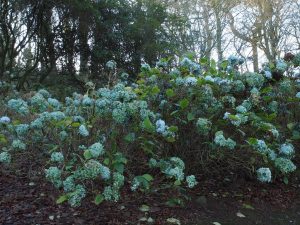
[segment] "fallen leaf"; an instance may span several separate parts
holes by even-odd
[[[178,219],[174,218],[168,218],[167,221],[169,223],[178,224],[176,225],[181,225],[181,223]]]
[[[237,216],[241,218],[245,218],[246,216],[240,212],[237,212],[236,215]]]
[[[243,207],[243,208],[248,209],[254,210],[255,208],[249,204],[245,204],[244,202]]]
[[[143,205],[138,209],[143,212],[148,212],[150,209],[151,208],[147,205]]]

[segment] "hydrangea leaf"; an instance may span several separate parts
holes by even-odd
[[[64,195],[60,196],[56,201],[56,204],[60,204],[68,200],[68,195]]]
[[[144,178],[149,182],[153,180],[154,178],[149,174],[144,174],[142,177]]]
[[[98,194],[95,198],[94,202],[96,205],[100,205],[104,200],[104,196],[102,194]]]

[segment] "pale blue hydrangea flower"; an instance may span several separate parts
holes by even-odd
[[[8,107],[18,113],[23,115],[27,115],[29,112],[28,104],[23,100],[21,99],[12,99],[8,101]]]
[[[213,82],[215,81],[215,79],[209,75],[207,76],[204,77],[204,78],[206,81]]]
[[[75,190],[76,184],[75,186],[75,181],[73,176],[70,176],[66,178],[63,182],[63,188],[65,192],[70,192]]]
[[[152,158],[149,160],[149,166],[150,168],[154,168],[158,166],[158,163],[156,159]]]
[[[286,80],[282,80],[279,84],[279,88],[281,92],[286,93],[290,93],[290,92],[292,89],[292,84],[291,80],[285,79]]]
[[[159,133],[163,134],[166,130],[167,128],[164,120],[162,120],[160,119],[156,121],[156,131]]]
[[[160,61],[156,62],[156,67],[161,68],[167,68],[168,64],[168,62],[164,60],[158,60]]]
[[[254,146],[255,149],[261,153],[266,154],[269,148],[268,147],[264,140],[257,140],[257,142]]]
[[[49,104],[45,98],[44,97],[44,96],[38,93],[37,93],[32,97],[31,97],[30,101],[30,105],[34,107],[40,111],[38,112],[42,112],[46,110],[47,110],[47,109],[49,105]]]
[[[26,144],[21,141],[22,140],[16,139],[18,140],[13,140],[12,145],[13,148],[16,149],[22,150],[26,150]]]
[[[246,111],[250,111],[252,107],[252,104],[250,100],[244,100],[242,104],[240,104],[248,110]]]
[[[276,70],[277,70],[283,73],[284,72],[286,71],[288,66],[285,62],[281,60],[277,60],[276,65]]]
[[[297,169],[296,165],[289,159],[285,158],[280,158],[282,157],[275,159],[275,167],[280,170],[283,174],[287,174],[293,172]]]
[[[127,109],[125,104],[121,103],[117,105],[118,106],[114,108],[112,112],[112,116],[114,120],[118,123],[120,123],[120,124],[125,122],[127,118]]]
[[[102,193],[104,197],[105,200],[108,201],[112,201],[116,202],[118,201],[120,197],[119,192],[119,190],[110,186],[106,186],[104,189],[103,193]]]
[[[204,118],[199,118],[197,121],[196,125],[200,134],[207,135],[211,129],[212,124],[208,119]]]
[[[286,144],[283,144],[280,146],[279,153],[280,154],[283,156],[287,157],[288,158],[292,158],[294,156],[295,152],[294,146],[293,145],[289,143],[284,143]]]
[[[51,167],[47,169],[45,169],[46,178],[57,188],[61,187],[62,183],[61,179],[62,171],[57,167]]]
[[[178,86],[184,85],[185,83],[185,79],[181,77],[177,77],[175,81],[175,84]]]
[[[81,116],[73,116],[72,118],[73,122],[85,123],[83,122],[85,122],[85,118],[84,118]]]
[[[219,131],[217,132],[216,132],[214,140],[215,144],[216,144],[221,147],[226,147],[232,150],[233,149],[235,148],[236,144],[236,142],[229,138],[227,140],[224,136],[224,135],[223,131]]]
[[[51,106],[57,110],[59,110],[61,106],[61,103],[56,99],[52,98],[48,98],[48,100],[47,100],[50,106]]]
[[[246,80],[247,84],[252,88],[256,87],[257,88],[261,88],[263,85],[265,81],[265,79],[263,75],[258,73],[251,72],[247,72],[246,74],[245,72]]]
[[[244,84],[241,80],[237,80],[233,82],[233,88],[235,92],[243,92],[246,88]]]
[[[272,73],[269,71],[264,71],[265,77],[269,79],[272,79]]]
[[[104,148],[102,144],[98,142],[96,143],[95,143],[89,147],[89,150],[92,156],[92,157],[96,158],[99,157],[99,156],[104,154]]]
[[[181,73],[178,69],[174,68],[176,69],[172,69],[170,73],[171,76],[176,77],[180,76],[181,74]]]
[[[260,182],[267,183],[271,182],[272,178],[272,174],[270,169],[268,168],[259,168],[257,171],[257,178]]]
[[[69,197],[68,202],[72,207],[76,207],[80,206],[82,200],[86,195],[86,191],[83,185],[76,185],[75,190],[74,192],[70,193]]]
[[[197,85],[197,81],[199,81],[194,77],[186,77],[185,81],[185,85],[188,86],[193,86]]]
[[[141,66],[141,70],[144,71],[150,71],[151,69],[150,65],[146,63],[143,63]]]
[[[196,180],[195,176],[193,175],[188,176],[186,177],[186,181],[187,183],[189,188],[191,188],[195,187],[198,183]]]
[[[79,130],[80,131],[78,131],[80,135],[85,137],[89,136],[89,132],[86,127],[85,125],[80,125]]]
[[[247,110],[244,106],[240,105],[236,107],[236,111],[239,113],[246,113],[247,111]]]
[[[105,166],[101,165],[100,170],[100,174],[102,178],[102,179],[107,180],[109,180],[111,176],[111,173],[109,168]]]
[[[63,120],[67,117],[66,116],[63,112],[59,111],[53,111],[55,112],[50,112],[49,114],[49,118],[52,120],[61,121],[59,120]]]
[[[299,91],[296,95],[297,96],[295,97],[300,99],[300,93]]]
[[[51,95],[48,91],[44,89],[41,89],[37,92],[40,94],[45,98],[50,98],[51,96]]]
[[[139,180],[135,177],[132,182],[131,187],[130,186],[131,191],[135,191],[139,188],[140,184]]]
[[[63,153],[59,152],[53,152],[51,155],[51,161],[54,162],[63,162],[64,161],[64,157]]]
[[[61,131],[59,134],[59,137],[61,141],[65,141],[67,139],[68,135],[69,134],[65,131]]]
[[[115,172],[114,174],[113,172],[113,185],[114,187],[119,188],[123,186],[124,184],[125,177],[120,173],[119,172]]]
[[[106,68],[110,70],[112,70],[116,69],[117,63],[113,60],[111,60],[106,63]]]
[[[186,57],[184,57],[180,62],[180,66],[189,68],[190,66],[193,62],[193,61]]]
[[[268,108],[271,112],[277,112],[278,110],[279,105],[277,101],[273,101],[269,103]]]
[[[184,172],[185,165],[183,161],[180,158],[176,157],[172,157],[167,161],[161,160],[158,164],[158,165],[163,173],[170,177],[173,177],[178,180],[182,181],[184,178]]]
[[[231,114],[232,113],[226,112],[225,111],[223,118],[224,119],[229,119],[229,117]]]
[[[7,164],[11,162],[11,155],[7,152],[4,152],[0,153],[0,163],[7,163]]]
[[[94,179],[100,176],[101,174],[101,170],[102,164],[99,162],[93,159],[91,159],[85,163],[85,167],[82,169],[77,171],[76,175],[78,179],[83,179],[81,180],[90,179]]]
[[[279,131],[276,129],[274,128],[270,130],[273,136],[273,137],[277,139],[279,136]]]
[[[30,127],[28,124],[20,124],[15,126],[15,130],[18,136],[23,136],[27,134],[29,130],[29,126]]]
[[[9,124],[11,121],[9,117],[5,116],[4,116],[0,118],[0,124]]]
[[[269,159],[273,161],[277,158],[277,154],[275,153],[276,152],[270,149],[268,149],[266,153]]]
[[[88,96],[86,95],[85,95],[82,100],[82,105],[88,107],[88,106],[92,106],[94,104],[94,100]]]
[[[30,127],[33,129],[42,129],[44,125],[44,118],[40,117],[31,122]]]

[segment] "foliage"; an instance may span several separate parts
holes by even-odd
[[[2,147],[0,162],[6,164],[11,162],[16,152],[41,150],[45,158],[45,177],[57,188],[65,192],[56,202],[60,203],[67,201],[74,207],[79,205],[88,194],[95,194],[95,203],[99,204],[103,201],[118,201],[124,184],[130,184],[132,191],[149,191],[154,180],[161,184],[170,183],[166,187],[177,188],[182,185],[191,189],[198,183],[194,175],[186,176],[186,171],[197,174],[227,168],[238,170],[247,170],[258,176],[260,182],[270,182],[280,175],[285,179],[297,169],[293,161],[299,157],[297,150],[300,138],[299,115],[300,100],[295,96],[299,89],[298,81],[287,77],[275,83],[271,82],[263,74],[253,73],[240,74],[238,67],[242,62],[232,57],[221,63],[219,69],[213,60],[202,59],[198,62],[191,57],[184,57],[176,67],[171,66],[169,60],[162,59],[154,69],[147,64],[142,64],[140,76],[136,83],[131,84],[121,76],[106,86],[96,90],[92,82],[86,85],[87,89],[84,95],[75,93],[63,102],[53,98],[47,90],[42,89],[23,99],[19,96],[8,100],[6,106],[7,110],[1,119],[0,147]],[[107,65],[112,71],[116,66],[114,61],[109,61]],[[96,190],[89,184],[97,184]],[[228,65],[236,65],[228,70]],[[223,167],[215,167],[216,162]]]

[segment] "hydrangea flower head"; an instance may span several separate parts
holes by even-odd
[[[98,142],[96,143],[95,143],[89,147],[90,152],[92,156],[92,157],[96,158],[99,157],[99,156],[104,154],[104,148],[102,144]]]
[[[86,127],[85,125],[80,125],[79,130],[80,131],[78,131],[81,136],[85,137],[89,136],[89,132]]]
[[[257,171],[257,178],[260,182],[267,183],[271,182],[272,176],[272,174],[269,168],[259,168]]]
[[[64,161],[64,157],[62,153],[60,152],[53,152],[51,155],[51,161],[54,162],[63,162]]]
[[[11,121],[9,117],[5,116],[4,116],[0,118],[0,124],[9,124]]]
[[[279,153],[280,154],[288,158],[292,158],[294,156],[295,152],[294,147],[293,145],[289,143],[284,143],[286,144],[283,144],[280,146]]]
[[[117,63],[113,60],[111,60],[106,63],[106,68],[110,70],[112,70],[116,69]]]
[[[188,86],[193,86],[197,85],[197,81],[199,81],[194,77],[187,77],[185,80],[185,85]]]
[[[156,121],[156,131],[159,133],[163,134],[166,130],[167,128],[164,120],[162,120],[160,119]]]
[[[283,174],[287,174],[292,172],[296,170],[298,168],[295,165],[290,159],[280,157],[275,160],[275,167],[280,170]]]
[[[4,152],[0,153],[0,163],[7,163],[7,164],[11,162],[11,155],[7,152]]]
[[[188,176],[186,177],[186,181],[187,183],[189,188],[191,188],[195,187],[198,183],[196,180],[195,176],[193,175]]]

